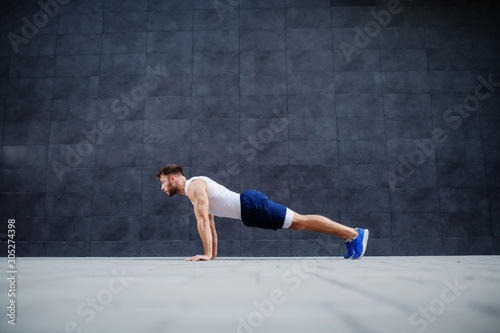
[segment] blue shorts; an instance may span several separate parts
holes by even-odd
[[[275,230],[285,228],[289,228],[292,222],[294,213],[289,208],[271,201],[267,196],[260,192],[256,191],[246,191],[240,195],[241,211],[241,217],[243,222],[246,226],[267,229],[271,229]]]

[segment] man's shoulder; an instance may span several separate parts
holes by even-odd
[[[190,192],[195,193],[199,191],[204,191],[206,192],[208,184],[204,176],[196,176],[198,177],[193,177],[188,180],[188,195],[189,193]]]
[[[204,184],[205,188],[207,184],[207,180],[203,178],[199,177],[194,177],[192,178],[191,179],[191,184],[200,184]],[[196,185],[198,186],[200,185]]]

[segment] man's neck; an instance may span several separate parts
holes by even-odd
[[[185,189],[186,178],[184,176],[180,176],[178,179],[179,183],[178,194],[186,196]]]

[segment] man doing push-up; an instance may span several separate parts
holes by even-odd
[[[161,183],[161,188],[169,197],[178,194],[187,196],[193,204],[198,229],[204,248],[204,254],[191,257],[186,261],[211,260],[217,256],[217,235],[214,220],[214,216],[236,219],[241,219],[246,226],[274,230],[281,229],[308,230],[337,236],[343,239],[348,251],[344,258],[349,259],[360,259],[365,253],[370,232],[366,229],[347,227],[320,215],[302,215],[270,200],[263,193],[256,191],[246,191],[241,194],[231,191],[208,177],[202,176],[186,179],[180,165],[170,164],[164,166],[158,171],[157,176]]]

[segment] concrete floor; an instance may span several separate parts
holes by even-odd
[[[358,261],[330,258],[221,258],[208,262],[185,262],[180,258],[18,258],[16,281],[16,326],[8,324],[7,310],[9,281],[4,278],[0,280],[2,311],[0,332],[47,333],[78,332],[106,333],[117,332],[198,332],[232,333],[237,332],[364,332],[398,333],[427,332],[500,332],[500,256],[448,257],[366,257]]]

